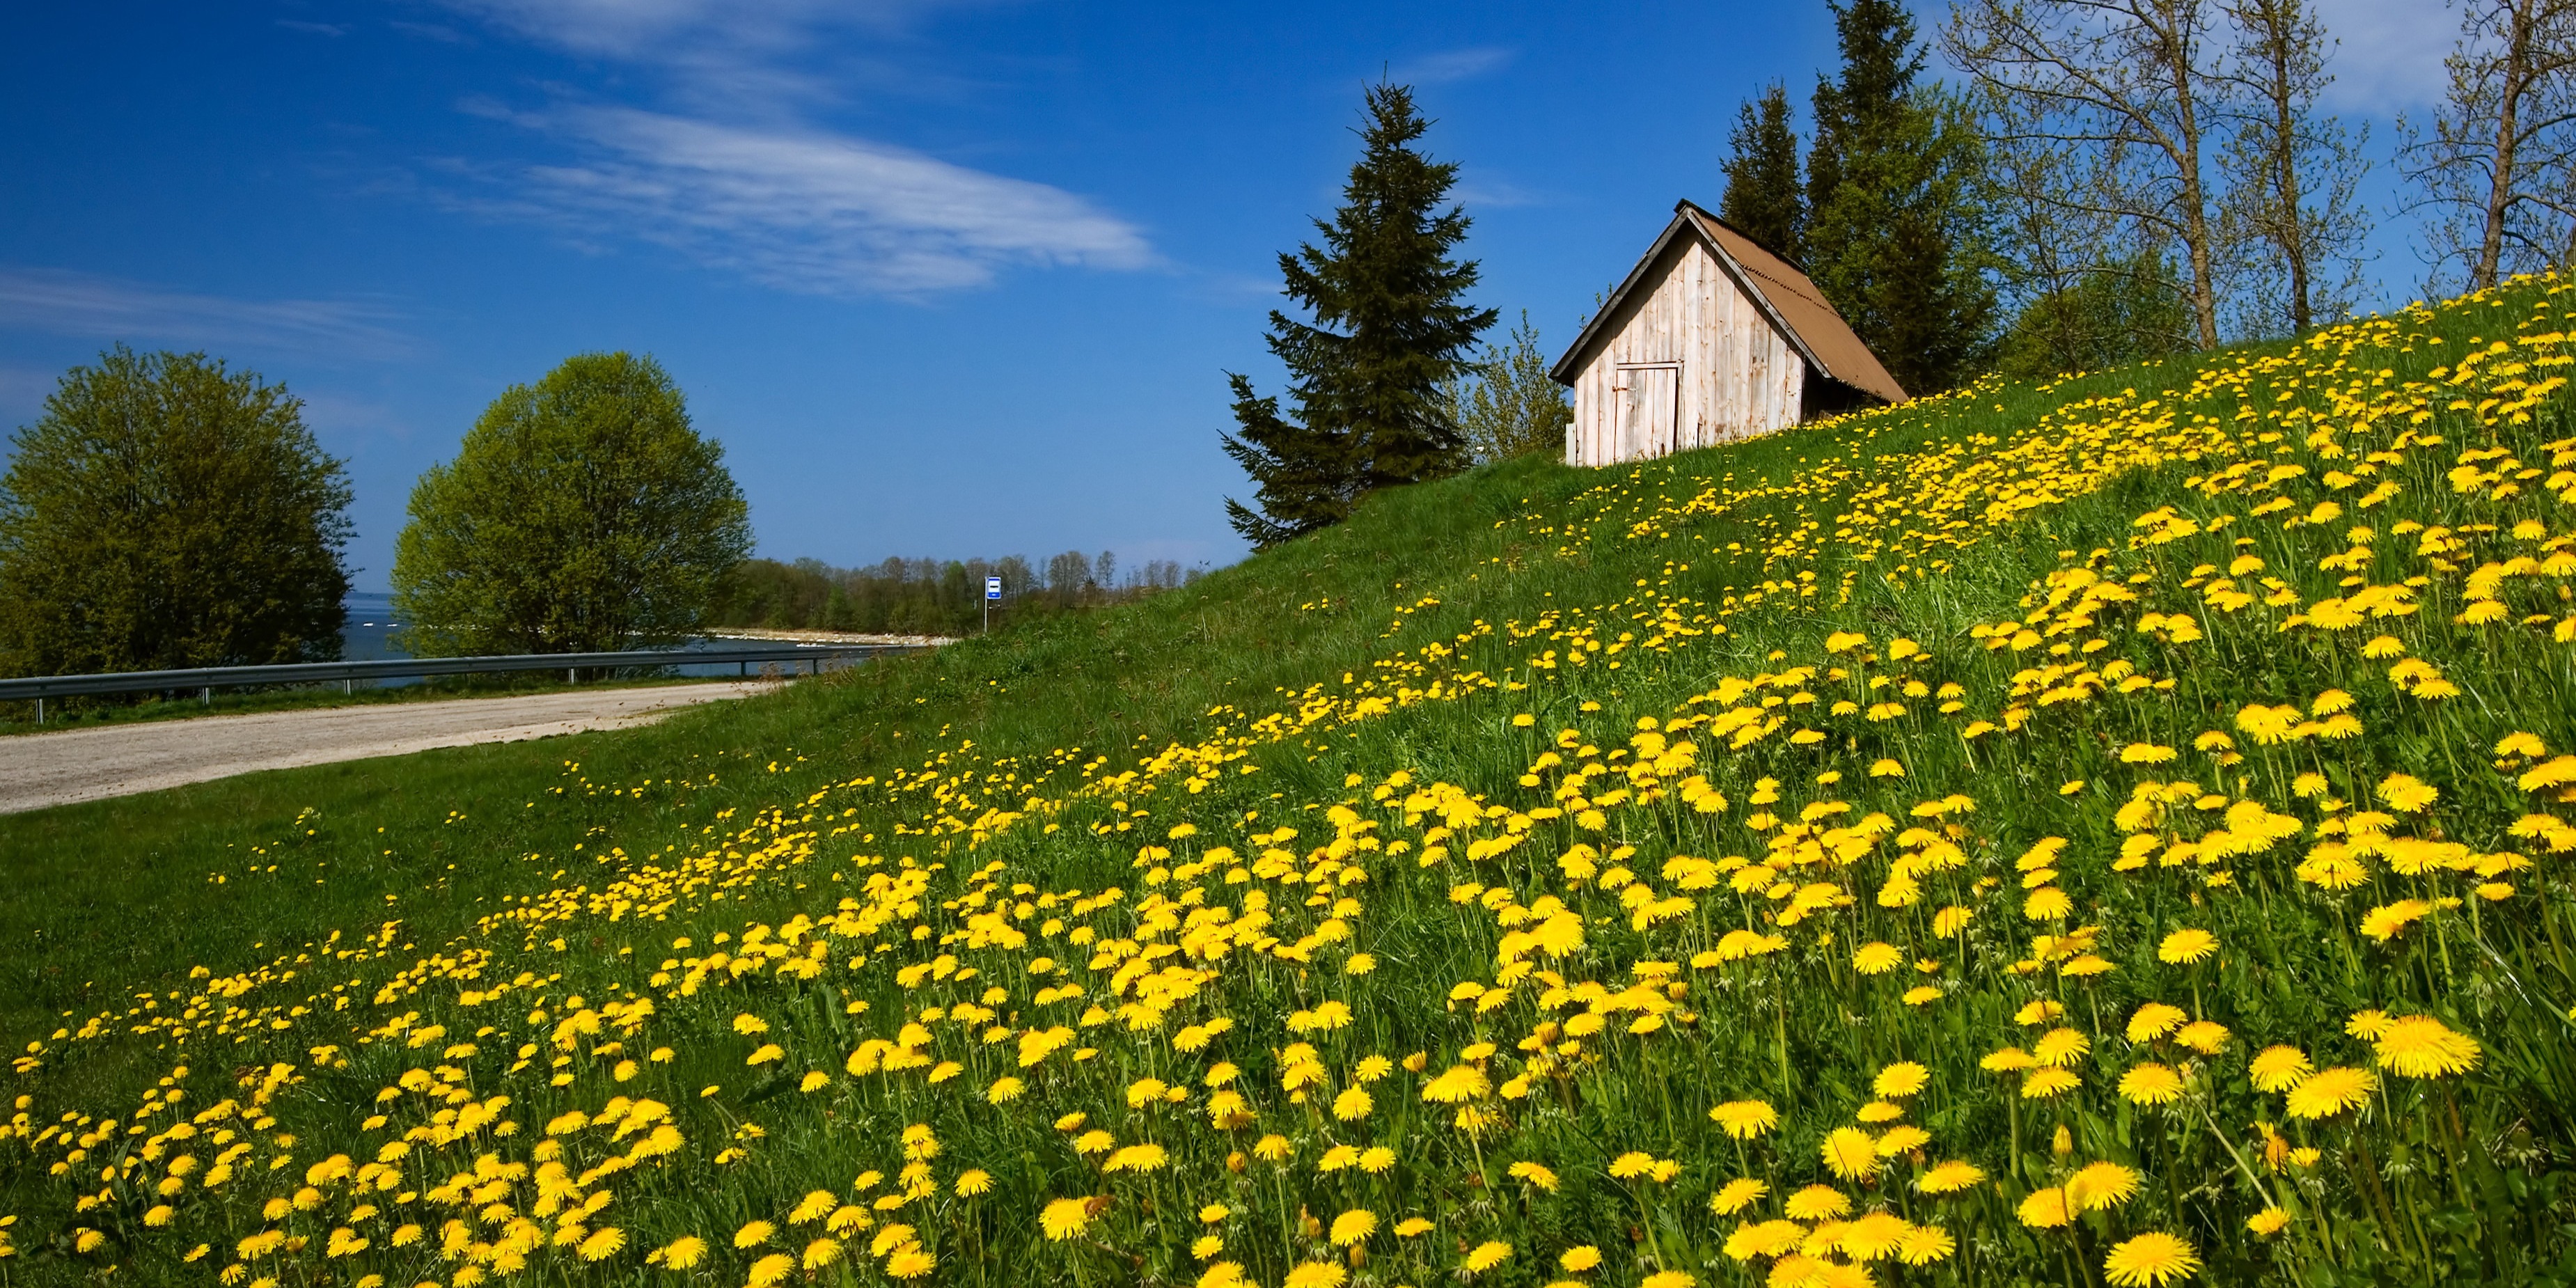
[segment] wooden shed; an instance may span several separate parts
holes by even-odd
[[[1606,466],[1765,434],[1819,416],[1875,402],[1903,402],[1909,396],[1802,272],[1691,202],[1682,201],[1668,226],[1550,372],[1554,379],[1574,389],[1574,419],[1567,432],[1566,460],[1577,466]]]

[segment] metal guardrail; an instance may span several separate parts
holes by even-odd
[[[810,673],[819,674],[825,661],[846,657],[918,651],[922,645],[777,645],[761,647],[399,659],[186,669],[0,679],[0,700],[37,700],[42,723],[42,702],[48,698],[139,692],[196,690],[209,695],[214,688],[340,682],[350,686],[360,680],[561,669],[574,676],[580,671],[677,665],[739,664],[746,676],[751,665],[807,664]]]

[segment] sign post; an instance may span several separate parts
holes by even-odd
[[[985,580],[984,609],[983,625],[985,633],[989,634],[990,611],[993,604],[1002,598],[1002,579],[997,576],[988,576]]]

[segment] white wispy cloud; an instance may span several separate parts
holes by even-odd
[[[444,7],[520,38],[585,56],[661,67],[686,86],[724,86],[746,77],[754,81],[779,75],[786,63],[829,50],[831,34],[854,31],[893,36],[922,14],[986,0],[774,0],[748,4],[737,0],[436,0]]]
[[[252,300],[169,290],[112,278],[55,269],[0,267],[0,327],[54,334],[143,343],[170,343],[213,348],[242,348],[320,357],[379,360],[404,356],[414,349],[411,339],[390,326],[397,316],[380,305],[361,301],[296,299]]]
[[[1477,46],[1433,53],[1400,64],[1390,71],[1390,78],[1400,84],[1431,85],[1459,82],[1499,70],[1509,64],[1517,54],[1513,49],[1497,46]]]
[[[507,117],[565,141],[583,156],[569,164],[525,165],[503,175],[513,191],[471,199],[484,213],[547,222],[592,239],[641,238],[780,289],[817,294],[914,294],[986,284],[1004,265],[1023,264],[1135,269],[1155,262],[1149,244],[1135,227],[1058,188],[973,170],[891,145],[796,127],[751,127],[625,108],[577,107]]]
[[[913,295],[985,284],[1008,265],[1068,265],[1115,270],[1148,267],[1156,257],[1136,226],[1063,189],[961,166],[907,148],[813,125],[818,110],[842,103],[850,84],[905,76],[880,69],[852,78],[866,59],[838,37],[855,32],[899,43],[910,20],[931,11],[984,0],[781,0],[755,6],[712,0],[437,0],[445,7],[519,39],[646,70],[667,96],[662,110],[585,103],[525,113],[471,101],[464,110],[524,125],[563,145],[572,156],[558,163],[455,162],[447,168],[472,180],[469,191],[446,190],[446,199],[488,215],[548,224],[595,248],[641,239],[776,288],[823,295]]]

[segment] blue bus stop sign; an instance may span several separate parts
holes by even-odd
[[[990,576],[985,579],[985,600],[990,601],[996,601],[1002,598],[1002,580],[997,576]]]

